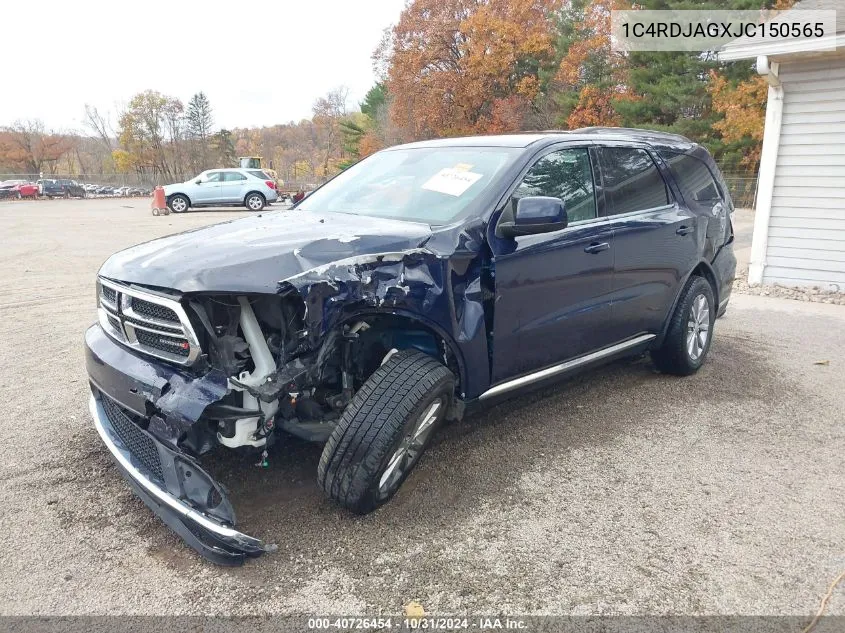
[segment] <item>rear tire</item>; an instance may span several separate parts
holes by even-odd
[[[661,372],[682,376],[690,375],[696,372],[704,362],[710,347],[715,319],[714,292],[707,279],[694,275],[687,282],[670,321],[665,340],[660,348],[651,352],[654,363]]]
[[[187,197],[177,193],[167,200],[167,207],[174,213],[179,213],[186,212],[190,207],[190,203]]]
[[[416,350],[404,350],[394,354],[372,374],[347,407],[325,446],[318,466],[317,483],[333,501],[357,514],[365,514],[378,508],[392,497],[410,473],[429,444],[432,437],[443,420],[454,393],[454,375],[437,359]]]
[[[255,211],[260,211],[264,208],[266,204],[266,200],[262,194],[258,193],[251,193],[246,196],[244,204],[248,210]]]

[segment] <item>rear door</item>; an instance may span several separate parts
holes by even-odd
[[[222,172],[221,198],[221,202],[228,203],[238,203],[243,202],[246,192],[247,177],[243,174],[239,172]]]
[[[552,365],[608,345],[607,326],[611,311],[610,298],[614,251],[614,239],[609,220],[599,213],[601,201],[595,185],[594,166],[589,147],[567,147],[554,149],[538,158],[525,174],[506,204],[513,210],[519,198],[526,196],[553,196],[564,200],[570,222],[565,229],[549,233],[491,240],[495,277],[495,295],[492,379],[495,383]]]
[[[697,263],[703,236],[697,215],[678,201],[677,193],[670,187],[671,179],[662,164],[657,162],[651,152],[645,147],[608,143],[598,148],[608,211],[613,229],[615,250],[611,328],[615,339],[623,340],[642,333],[658,333],[687,274]]]

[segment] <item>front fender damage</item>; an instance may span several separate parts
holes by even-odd
[[[492,318],[492,292],[487,292],[492,284],[485,260],[473,251],[445,256],[425,248],[401,252],[359,256],[316,267],[279,282],[278,292],[281,297],[298,297],[304,307],[304,328],[300,334],[304,349],[319,352],[313,365],[318,373],[333,350],[334,339],[345,325],[361,315],[385,313],[406,316],[425,325],[438,333],[455,361],[462,398],[481,389],[489,379],[488,339]],[[466,372],[467,365],[473,367],[473,372]]]
[[[429,244],[402,251],[360,255],[317,266],[309,265],[308,258],[298,254],[303,272],[278,280],[274,295],[260,295],[281,305],[281,328],[272,328],[273,314],[254,305],[265,341],[257,341],[271,350],[276,368],[258,385],[239,382],[244,366],[233,372],[229,364],[215,363],[213,352],[200,360],[201,366],[188,370],[137,356],[111,340],[96,326],[87,333],[88,367],[97,402],[112,399],[133,416],[143,435],[155,443],[165,475],[158,479],[132,457],[125,440],[107,419],[100,433],[137,495],[194,548],[212,561],[231,565],[274,548],[233,530],[237,519],[224,489],[199,466],[199,457],[219,445],[218,427],[255,417],[268,447],[278,428],[318,442],[324,439],[367,374],[351,369],[354,346],[367,347],[366,330],[378,331],[390,341],[387,347],[416,346],[439,357],[456,373],[457,389],[453,412],[488,386],[492,320],[493,274],[490,259],[479,248],[479,230],[436,237]],[[202,292],[183,296],[193,310],[204,309]],[[234,326],[219,328],[218,335],[238,339],[237,318]],[[272,403],[273,418],[259,416],[265,403]],[[420,323],[420,332],[405,332],[407,323]],[[432,336],[416,336],[424,330]]]

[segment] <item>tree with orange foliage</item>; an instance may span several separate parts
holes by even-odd
[[[409,139],[520,128],[519,111],[536,97],[539,89],[538,72],[553,61],[554,14],[561,0],[412,0],[403,11],[380,55],[381,61],[387,68],[387,90],[392,96],[391,117]]]
[[[744,81],[733,84],[715,71],[711,71],[708,91],[711,97],[714,112],[721,114],[723,118],[713,124],[713,128],[721,132],[721,139],[724,144],[737,146],[744,149],[740,164],[754,170],[759,164],[761,153],[768,88],[764,77],[756,76]]]
[[[42,172],[53,173],[56,164],[62,157],[73,149],[73,142],[69,136],[47,131],[41,121],[36,120],[16,121],[12,126],[0,130],[0,165],[6,165],[5,169],[10,169],[32,175]]]
[[[614,101],[633,98],[627,86],[625,55],[611,49],[610,26],[611,9],[631,8],[619,0],[588,0],[585,4],[574,2],[570,4],[570,19],[572,23],[572,32],[562,46],[564,54],[555,76],[554,89],[569,94],[568,98],[562,99],[567,126],[571,129],[586,126],[610,126],[619,125],[621,120],[614,107]]]

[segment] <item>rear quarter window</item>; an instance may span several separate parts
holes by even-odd
[[[662,151],[659,156],[666,162],[686,201],[703,203],[721,201],[724,196],[711,171],[703,161],[691,155]]]
[[[271,178],[266,173],[260,170],[248,170],[247,173],[257,178],[264,180],[268,180]]]

